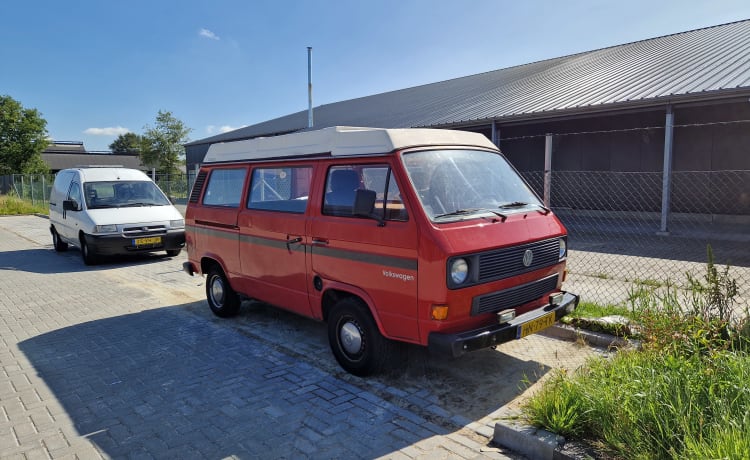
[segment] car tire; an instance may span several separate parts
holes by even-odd
[[[58,252],[62,252],[67,251],[68,247],[68,243],[62,241],[59,235],[54,227],[51,230],[54,249]]]
[[[396,364],[394,360],[397,350],[397,344],[382,336],[370,312],[364,303],[355,297],[349,297],[338,302],[333,308],[328,319],[328,333],[329,343],[335,358],[342,368],[354,375],[362,377],[382,372],[389,364]]]
[[[224,318],[234,316],[238,313],[241,302],[239,297],[236,292],[232,289],[227,278],[221,268],[214,266],[208,272],[206,284],[206,295],[209,306],[211,310],[216,316]]]
[[[85,235],[82,234],[80,237],[80,245],[81,253],[83,261],[86,265],[96,265],[98,262],[98,257],[88,244],[87,244]]]
[[[181,248],[179,249],[166,250],[166,252],[167,256],[171,257],[175,257],[179,255],[180,254],[182,249]]]

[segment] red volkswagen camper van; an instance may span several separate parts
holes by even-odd
[[[566,231],[493,144],[481,134],[454,130],[336,127],[279,136],[215,144],[210,147],[192,189],[186,212],[187,273],[206,275],[206,298],[212,311],[223,318],[237,314],[242,298],[254,298],[327,323],[331,349],[339,364],[350,373],[362,376],[378,372],[389,364],[401,341],[426,346],[432,351],[455,356],[529,335],[549,326],[576,307],[579,297],[562,290],[567,252]]]

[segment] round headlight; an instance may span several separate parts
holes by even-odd
[[[468,265],[465,259],[460,258],[453,261],[450,268],[450,272],[451,280],[456,284],[461,284],[465,282],[468,276]]]
[[[559,260],[561,260],[565,258],[567,254],[566,240],[562,237],[559,241]]]

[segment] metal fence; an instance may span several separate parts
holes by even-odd
[[[750,298],[750,216],[747,199],[737,200],[737,191],[750,185],[750,170],[672,172],[671,209],[668,232],[661,232],[661,213],[662,173],[656,172],[552,171],[550,187],[550,205],[569,231],[569,254],[566,288],[582,295],[582,300],[601,304],[626,305],[629,295],[640,286],[659,287],[668,284],[685,285],[687,272],[699,277],[706,272],[707,246],[711,245],[716,265],[730,266],[730,275],[738,281],[741,301],[747,305]],[[0,194],[11,194],[35,203],[46,204],[54,176],[28,175],[0,176]],[[194,171],[184,175],[151,175],[161,189],[176,202],[185,202],[195,177]],[[541,196],[544,188],[544,174],[540,172],[521,173]]]
[[[746,306],[750,295],[750,217],[746,210],[747,202],[737,199],[737,190],[750,185],[750,171],[700,171],[672,173],[671,212],[668,216],[668,231],[662,231],[661,199],[662,185],[662,172],[632,172],[552,171],[550,187],[550,206],[569,231],[569,254],[566,288],[580,294],[583,300],[596,303],[627,306],[628,297],[640,287],[655,288],[665,287],[668,283],[679,288],[687,285],[687,273],[701,279],[706,271],[708,245],[712,249],[715,265],[730,266],[730,275],[739,282],[739,301]],[[535,190],[542,196],[544,177],[542,172],[522,173]]]
[[[0,177],[0,195],[8,195],[17,197],[37,205],[47,205],[54,179],[54,175],[5,175]]]
[[[47,206],[55,175],[24,175],[16,174],[0,176],[0,195],[8,195],[17,197],[35,204]],[[168,197],[177,202],[185,202],[189,191],[188,177],[185,173],[173,174],[159,174],[149,173],[149,175]]]

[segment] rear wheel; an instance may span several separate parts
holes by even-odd
[[[85,235],[81,234],[80,239],[80,244],[82,259],[86,265],[94,265],[98,263],[98,257],[93,249],[92,250],[86,241]]]
[[[206,285],[206,295],[209,306],[211,310],[216,316],[223,317],[230,317],[237,314],[241,303],[239,297],[231,287],[223,271],[218,267],[214,266],[209,270]]]
[[[339,301],[334,307],[330,314],[328,321],[328,331],[329,343],[336,359],[343,369],[352,374],[359,376],[365,376],[375,374],[383,371],[396,355],[397,345],[381,335],[376,323],[365,304],[356,298],[351,297]]]
[[[68,244],[60,239],[59,235],[54,227],[51,230],[54,249],[58,252],[63,252],[67,250],[68,248]]]

